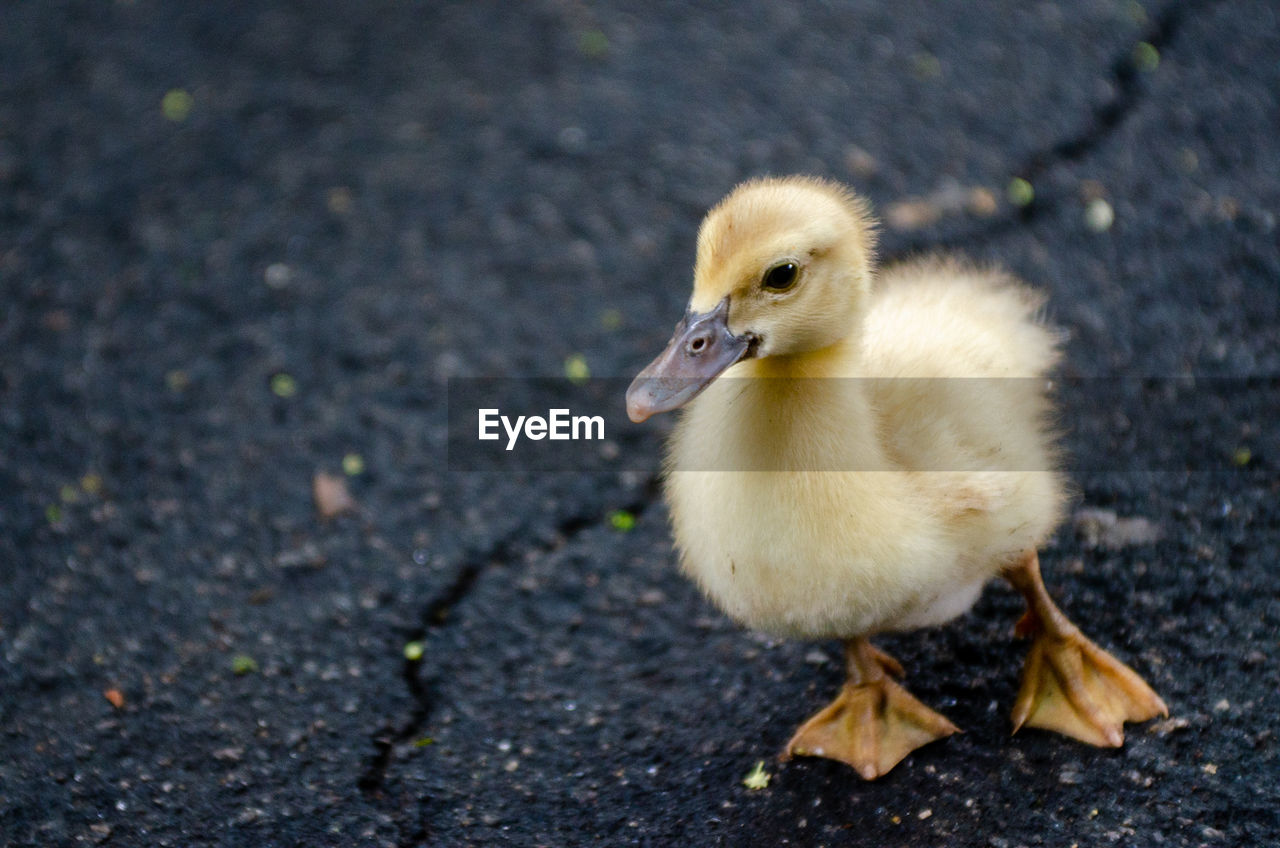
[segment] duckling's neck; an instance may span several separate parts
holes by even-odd
[[[776,455],[778,468],[829,470],[884,470],[891,467],[878,438],[878,422],[861,373],[860,348],[847,339],[820,350],[743,362],[742,377],[748,377],[749,402],[744,405],[739,438],[756,450]]]
[[[748,360],[744,363],[743,376],[762,378],[831,378],[860,376],[861,357],[860,346],[847,337],[823,348],[791,354],[775,355],[759,359]]]

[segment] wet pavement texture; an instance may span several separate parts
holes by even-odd
[[[598,3],[291,3],[31,2],[0,5],[0,845],[977,845],[1266,845],[1280,838],[1280,528],[1273,378],[1280,373],[1280,10],[1265,0],[1204,2]],[[1172,720],[1130,728],[1123,750],[1099,750],[1034,730],[1010,738],[1008,720],[1025,646],[1010,637],[1021,601],[1000,585],[949,627],[880,640],[906,667],[911,690],[966,731],[916,753],[871,785],[832,761],[775,761],[794,727],[833,695],[841,681],[838,644],[780,643],[729,622],[677,573],[655,480],[667,420],[618,445],[620,472],[451,472],[446,453],[447,381],[482,376],[632,375],[662,347],[687,298],[697,221],[743,178],[797,171],[852,183],[880,212],[885,261],[938,248],[1001,264],[1049,293],[1049,317],[1071,333],[1062,377],[1190,379],[1175,415],[1127,416],[1086,398],[1065,405],[1064,442],[1078,462],[1076,511],[1042,555],[1049,586],[1085,632],[1141,671],[1171,706]],[[1120,433],[1135,449],[1169,445],[1195,462],[1107,471],[1095,435]],[[359,509],[326,521],[312,502],[317,471],[343,478]],[[1111,516],[1140,519],[1141,534],[1106,533]],[[752,791],[742,781],[760,760],[771,782]]]

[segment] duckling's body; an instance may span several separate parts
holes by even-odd
[[[1164,712],[1164,705],[1135,674],[1082,637],[1052,604],[1040,580],[1036,551],[1060,521],[1065,489],[1047,421],[1046,373],[1058,359],[1058,335],[1036,320],[1040,299],[1002,273],[937,258],[900,265],[874,277],[872,228],[864,204],[840,186],[806,178],[747,182],[710,212],[700,232],[693,294],[687,314],[665,352],[638,377],[627,396],[633,419],[684,405],[668,454],[666,491],[682,566],[727,613],[749,626],[787,637],[846,639],[849,679],[837,700],[800,729],[787,751],[842,758],[870,778],[884,773],[911,750],[957,729],[889,679],[900,667],[865,641],[876,633],[942,624],[970,608],[988,580],[1003,573],[1029,600],[1021,630],[1036,636],[1014,722],[1048,727],[1096,744],[1120,744],[1120,724]]]
[[[731,615],[753,627],[787,637],[814,639],[912,629],[943,623],[970,608],[984,584],[1028,549],[1038,547],[1057,525],[1064,492],[1045,431],[1044,371],[1056,360],[1056,336],[1030,319],[1039,304],[1029,293],[998,274],[935,261],[902,266],[883,275],[869,302],[862,335],[811,354],[746,360],[736,365],[687,405],[671,442],[666,489],[683,568]],[[937,333],[905,334],[902,327],[944,328]],[[1021,336],[1017,350],[1007,340]]]

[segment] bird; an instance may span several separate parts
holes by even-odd
[[[1042,579],[1038,552],[1059,525],[1068,499],[1048,376],[1060,359],[1064,335],[1044,321],[1044,297],[1006,272],[951,256],[926,256],[879,268],[876,259],[877,226],[867,202],[841,183],[809,176],[755,178],[739,185],[708,212],[698,232],[691,298],[667,347],[630,383],[625,400],[632,422],[680,408],[663,463],[663,489],[680,566],[726,614],[745,626],[786,639],[843,641],[846,679],[834,700],[798,728],[780,757],[814,756],[843,761],[868,781],[883,776],[915,749],[959,731],[955,724],[920,701],[900,683],[903,666],[871,642],[876,635],[939,626],[969,611],[989,581],[1003,576],[1026,601],[1014,633],[1032,641],[1011,715],[1013,728],[1045,728],[1096,746],[1122,746],[1124,724],[1169,715],[1165,703],[1138,674],[1083,635],[1054,602]]]

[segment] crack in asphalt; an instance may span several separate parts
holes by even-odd
[[[580,511],[560,518],[549,539],[532,544],[526,542],[530,532],[526,525],[520,525],[483,549],[466,555],[455,571],[453,579],[422,607],[418,625],[406,634],[408,642],[424,642],[454,619],[450,613],[468,597],[481,577],[490,569],[529,555],[544,556],[564,548],[588,530],[601,525],[616,511],[624,510],[639,518],[659,498],[657,474],[646,479],[639,493],[628,502],[602,510]],[[374,751],[356,784],[365,795],[376,795],[384,787],[386,774],[395,754],[395,748],[420,736],[435,708],[438,700],[432,679],[424,674],[426,663],[406,658],[402,663],[401,676],[416,705],[407,719],[398,726],[384,725],[371,737]],[[425,823],[404,844],[421,844],[428,836]],[[425,796],[418,799],[424,809],[432,800]]]
[[[1078,160],[1095,149],[1113,133],[1137,105],[1142,93],[1141,74],[1130,52],[1114,59],[1111,66],[1111,74],[1115,84],[1115,94],[1110,100],[1095,107],[1089,125],[1076,134],[1060,141],[1047,150],[1031,156],[1025,168],[1024,177],[1034,177],[1060,162]],[[1219,0],[1187,0],[1187,2],[1172,2],[1154,17],[1143,41],[1155,48],[1159,55],[1173,42],[1186,17]]]
[[[1142,72],[1136,66],[1131,49],[1112,60],[1110,71],[1113,93],[1111,97],[1094,107],[1082,128],[1046,148],[1029,154],[1022,163],[1011,171],[1012,176],[1022,178],[1035,185],[1037,178],[1064,163],[1078,161],[1102,145],[1137,107],[1145,91]],[[893,260],[928,251],[949,250],[995,239],[1061,208],[1062,199],[1046,195],[1037,187],[1035,197],[1028,205],[974,227],[960,229],[951,233],[908,240],[885,259]],[[1187,2],[1172,2],[1153,16],[1145,32],[1137,41],[1152,45],[1161,57],[1175,39],[1187,18],[1223,0],[1187,0]]]

